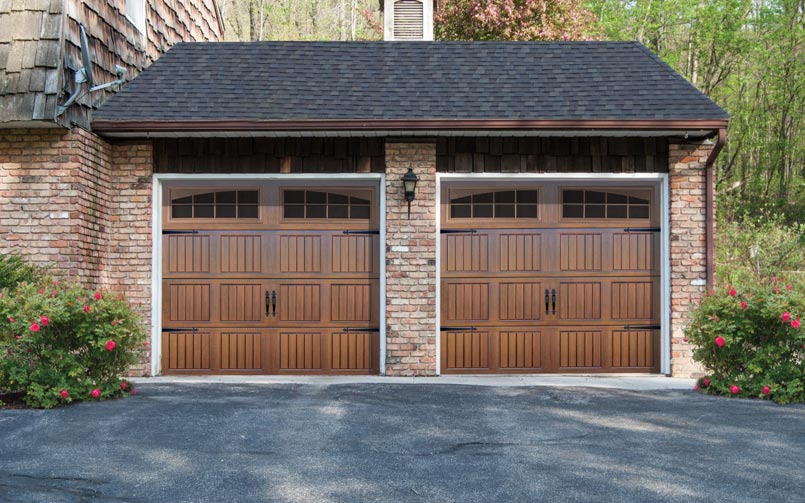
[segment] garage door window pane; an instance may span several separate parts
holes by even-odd
[[[171,216],[175,219],[227,219],[246,218],[253,219],[259,217],[258,203],[259,197],[259,190],[223,190],[206,192],[187,196],[174,197],[171,201]]]
[[[259,207],[256,205],[238,205],[238,213],[237,218],[248,218],[252,219],[254,218],[258,218],[259,214]]]
[[[501,190],[474,194],[452,198],[450,202],[450,218],[494,218],[504,219],[509,218],[518,219],[522,218],[533,219],[538,217],[538,190]]]
[[[216,205],[216,218],[236,218],[237,214],[236,205]]]
[[[537,205],[521,204],[516,206],[516,218],[537,218]]]
[[[193,209],[192,205],[174,205],[172,208],[172,218],[192,218],[192,213]]]
[[[196,205],[194,208],[194,218],[214,218],[215,213],[214,210],[214,205]]]
[[[340,218],[344,219],[349,218],[349,207],[346,205],[336,205],[332,206],[329,206],[328,218]]]
[[[326,205],[308,205],[306,211],[306,218],[327,218],[327,209]]]
[[[473,218],[489,218],[493,217],[493,206],[490,204],[482,204],[478,205],[473,205]]]
[[[305,205],[290,205],[286,204],[284,208],[284,218],[294,218],[292,219],[301,218],[305,218]]]

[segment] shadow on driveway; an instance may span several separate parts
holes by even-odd
[[[731,502],[800,501],[805,497],[805,406],[780,407],[766,402],[707,397],[686,391],[634,392],[613,390],[481,387],[442,385],[142,385],[137,396],[125,400],[81,404],[53,411],[16,410],[0,411],[0,501],[243,502],[249,501],[308,502],[410,501],[414,502],[613,501],[727,501]]]

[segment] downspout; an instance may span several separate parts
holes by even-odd
[[[726,131],[723,127],[718,130],[718,138],[714,147],[708,156],[705,164],[706,178],[706,258],[706,284],[708,292],[712,291],[714,287],[715,257],[715,222],[716,218],[715,203],[715,178],[714,167],[716,159],[725,144]]]

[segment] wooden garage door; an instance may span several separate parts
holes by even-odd
[[[379,326],[379,243],[376,187],[370,186],[350,186],[300,187],[263,183],[234,187],[168,186],[163,196],[162,333],[162,369],[164,374],[286,373],[361,374],[378,372]]]
[[[656,187],[630,186],[584,186],[554,183],[482,186],[457,183],[443,187],[441,217],[441,369],[446,373],[658,372],[660,363],[660,275],[658,194]]]

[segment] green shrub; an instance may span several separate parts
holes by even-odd
[[[14,288],[18,283],[27,282],[31,283],[36,281],[43,276],[45,271],[43,268],[26,263],[20,256],[12,254],[0,255],[0,290],[7,288]]]
[[[779,403],[805,402],[805,331],[801,326],[801,317],[805,317],[805,285],[799,279],[793,285],[773,277],[769,282],[758,282],[738,288],[723,288],[706,297],[694,312],[685,335],[697,348],[694,353],[694,359],[702,363],[708,374],[698,382],[699,389],[708,393],[747,397],[769,398]]]
[[[55,281],[50,283],[22,283],[12,290],[6,289],[0,295],[0,390],[25,393],[23,399],[28,406],[46,408],[78,400],[101,399],[120,396],[132,389],[120,378],[137,358],[135,350],[141,347],[145,338],[139,318],[122,295],[85,290],[76,284],[61,284]]]

